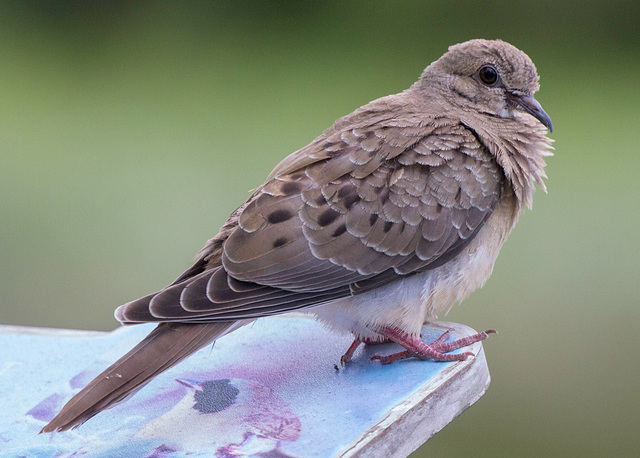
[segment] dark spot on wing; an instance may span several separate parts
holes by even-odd
[[[330,208],[329,208],[322,213],[321,213],[318,219],[318,224],[323,227],[328,225],[330,224],[337,219],[340,214],[332,209]]]
[[[332,235],[333,237],[337,237],[344,233],[347,229],[345,224],[343,224],[336,228],[336,229]]]
[[[360,197],[355,193],[345,198],[344,203],[344,205],[346,209],[350,209],[353,205],[359,201],[360,201]]]
[[[293,217],[293,213],[287,209],[279,209],[274,211],[267,216],[267,221],[270,223],[275,224],[283,222],[288,220]]]
[[[288,181],[288,182],[283,183],[282,188],[282,193],[286,195],[290,195],[295,193],[299,191],[301,188],[300,184],[295,182]]]
[[[338,192],[338,196],[339,198],[343,198],[355,192],[355,189],[350,185],[346,185],[341,188]]]
[[[277,248],[282,246],[286,244],[288,241],[289,240],[285,237],[280,237],[273,242],[273,248]]]

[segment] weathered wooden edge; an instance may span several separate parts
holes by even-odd
[[[490,376],[481,341],[467,348],[477,356],[450,366],[412,394],[382,417],[358,439],[342,449],[336,456],[345,457],[405,457],[414,451],[479,399],[486,391],[490,382]],[[476,332],[470,328],[456,323],[439,322],[430,324],[445,330],[451,328],[457,336],[467,336]]]

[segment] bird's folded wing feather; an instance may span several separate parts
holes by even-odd
[[[445,118],[428,118],[407,114],[397,118],[391,109],[383,116],[373,110],[366,112],[361,109],[352,115],[358,115],[358,123],[344,118],[313,142],[282,161],[264,184],[230,218],[217,236],[204,248],[199,261],[173,284],[159,292],[124,305],[115,314],[124,323],[159,321],[199,322],[253,318],[280,313],[322,303],[375,288],[403,276],[433,268],[452,258],[470,242],[494,209],[502,191],[502,173],[492,156],[469,129],[458,122]]]

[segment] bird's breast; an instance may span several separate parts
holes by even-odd
[[[519,209],[515,196],[511,192],[500,200],[497,207],[482,227],[478,234],[461,253],[449,262],[429,272],[429,282],[425,283],[424,321],[432,319],[442,312],[448,312],[453,305],[462,301],[487,281],[491,274],[500,250],[517,221],[519,214]]]

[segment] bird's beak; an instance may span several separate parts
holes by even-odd
[[[547,113],[544,110],[538,101],[531,95],[514,95],[512,97],[513,102],[519,107],[537,119],[551,132],[553,131],[553,127],[551,119]]]

